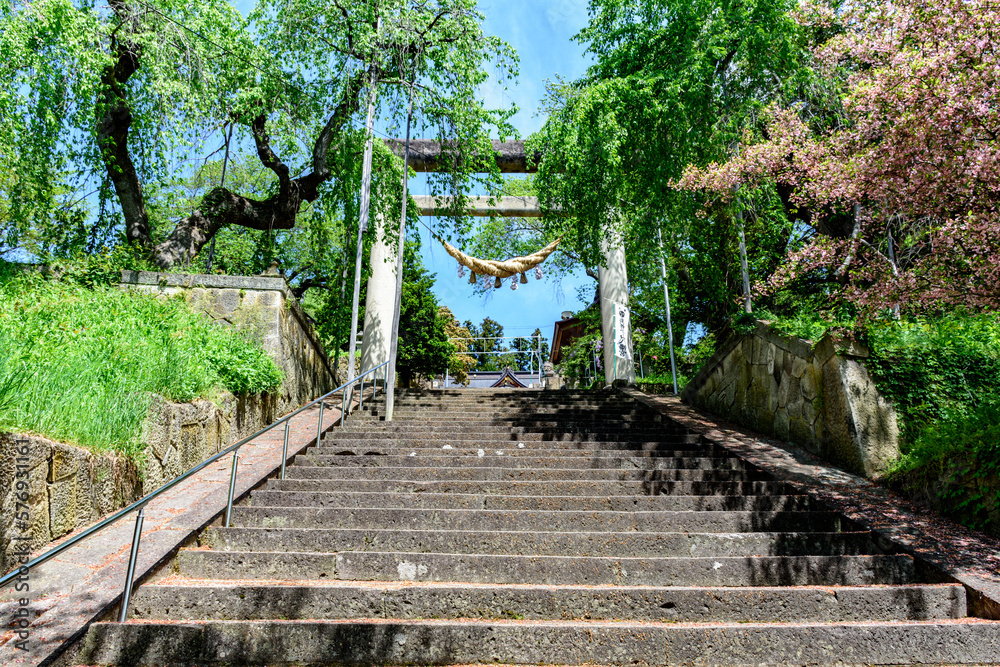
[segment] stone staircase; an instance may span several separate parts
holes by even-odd
[[[1000,661],[1000,624],[967,617],[965,588],[957,584],[933,583],[936,575],[856,526],[722,450],[715,449],[619,393],[449,390],[399,393],[394,423],[359,414],[294,460],[285,480],[272,480],[234,510],[233,527],[205,529],[198,546],[180,551],[171,573],[136,589],[129,623],[96,623],[88,630],[80,657],[85,664],[178,665],[468,664],[472,663],[693,665],[991,663]]]

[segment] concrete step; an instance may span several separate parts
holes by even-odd
[[[268,665],[305,664],[368,664],[372,665],[502,663],[513,664],[578,664],[717,665],[886,664],[929,663],[946,664],[994,662],[1000,653],[1000,623],[974,620],[867,623],[726,624],[710,625],[600,621],[482,621],[386,619],[382,620],[272,621],[190,621],[183,623],[134,622],[93,624],[84,644],[82,660],[91,664],[170,665],[219,664]]]
[[[361,585],[349,582],[268,585],[172,578],[171,582],[137,588],[132,604],[133,619],[203,620],[396,618],[409,620],[439,618],[548,620],[552,619],[624,619],[659,622],[782,623],[919,620],[958,618],[966,616],[965,588],[956,584],[913,586],[780,588],[776,587],[718,588],[537,586],[373,583]]]
[[[416,480],[521,481],[588,480],[607,481],[744,481],[765,479],[766,474],[750,470],[661,469],[657,470],[623,469],[534,468],[478,467],[399,467],[315,466],[291,465],[286,468],[286,477],[294,479],[323,479]]]
[[[704,447],[697,436],[664,434],[659,432],[641,433],[619,430],[604,433],[578,434],[566,432],[558,433],[532,433],[516,431],[501,427],[489,432],[478,429],[448,429],[409,431],[395,427],[391,429],[359,429],[335,427],[323,434],[321,442],[348,442],[354,440],[392,442],[432,442],[442,441],[446,443],[465,442],[526,443],[542,443],[552,447],[572,447],[583,443],[597,447],[602,443],[614,443],[627,448],[649,445],[683,447],[693,446]]]
[[[646,496],[535,496],[447,493],[318,492],[300,491],[257,490],[252,493],[248,505],[255,507],[325,507],[463,509],[577,511],[646,511],[655,510],[688,511],[696,510],[705,511],[806,511],[820,509],[806,496],[749,496]]]
[[[966,591],[958,584],[923,584],[941,579],[870,533],[718,447],[713,446],[617,392],[400,390],[393,423],[380,420],[381,405],[373,401],[292,461],[285,480],[271,480],[232,511],[232,527],[203,529],[197,547],[179,551],[171,574],[134,592],[131,623],[92,625],[80,659],[88,664],[155,665],[510,664],[733,665],[980,663],[1000,657],[1000,624],[967,618]]]
[[[919,583],[913,559],[903,555],[776,556],[688,558],[571,557],[403,552],[343,551],[335,554],[304,552],[243,552],[187,549],[179,552],[177,558],[178,574],[185,577],[258,580],[283,580],[423,581],[498,584],[676,586],[845,586]]]
[[[498,442],[467,440],[460,441],[439,439],[433,440],[400,440],[379,439],[375,440],[353,440],[342,442],[324,440],[320,446],[313,446],[305,454],[311,456],[390,455],[408,455],[414,452],[419,456],[445,454],[460,456],[477,456],[480,448],[487,454],[501,453],[506,456],[567,457],[586,457],[597,458],[626,456],[693,458],[734,458],[723,449],[690,445],[683,449],[675,449],[671,446],[658,443],[630,443],[642,446],[628,446],[624,443],[617,442],[599,443],[582,443]]]
[[[400,429],[411,432],[430,429],[447,430],[464,430],[468,432],[487,432],[499,430],[537,432],[573,433],[582,432],[615,432],[625,429],[632,431],[679,435],[683,435],[677,428],[670,426],[662,428],[644,418],[634,420],[603,419],[587,420],[566,420],[558,418],[488,418],[472,415],[466,415],[452,419],[404,420],[395,420],[389,423],[372,419],[348,419],[344,429],[358,428],[379,429],[387,430]]]
[[[515,394],[490,394],[483,392],[478,393],[465,389],[449,394],[415,396],[402,393],[397,389],[395,399],[397,403],[414,405],[458,404],[465,403],[487,405],[576,405],[634,403],[630,398],[614,392],[597,393],[563,392],[556,393],[534,392],[523,392]],[[380,394],[377,400],[381,401],[383,398]]]
[[[568,409],[541,409],[531,408],[518,410],[498,409],[469,409],[453,406],[443,407],[439,410],[420,408],[407,409],[396,406],[393,422],[406,423],[490,422],[522,422],[533,423],[539,421],[547,422],[604,423],[631,423],[642,422],[650,424],[673,423],[664,421],[664,417],[646,410],[638,410],[631,408],[574,410]],[[358,413],[358,418],[374,421],[384,421],[382,410],[371,413]]]
[[[547,532],[542,528],[531,531],[413,529],[379,530],[375,529],[237,528],[210,528],[203,533],[201,543],[219,551],[283,551],[328,553],[343,551],[364,551],[504,555],[667,557],[850,555],[880,554],[869,533],[769,532],[748,533],[674,532]]]
[[[604,497],[641,495],[656,497],[663,495],[678,496],[705,496],[728,497],[735,495],[785,495],[791,493],[787,484],[775,481],[670,481],[666,480],[646,481],[556,480],[527,482],[520,481],[464,480],[360,479],[299,479],[290,478],[283,480],[269,480],[267,490],[314,491],[327,492],[331,491],[397,493],[446,493],[499,495]]]
[[[415,450],[406,455],[398,453],[374,455],[323,455],[311,452],[294,456],[294,465],[338,467],[441,467],[445,468],[462,467],[543,468],[574,469],[632,469],[651,470],[674,469],[723,470],[746,470],[745,462],[737,458],[671,457],[638,456],[562,457],[517,456],[506,454],[501,450],[479,448],[464,455],[445,453],[438,449],[436,454],[419,455]]]
[[[280,528],[325,528],[492,531],[541,531],[552,532],[599,531],[620,533],[633,531],[730,533],[745,532],[837,532],[854,528],[849,520],[834,512],[777,512],[635,511],[629,512],[583,511],[377,509],[357,508],[270,507],[238,506],[233,508],[231,525],[241,527]]]
[[[532,434],[557,439],[571,439],[585,437],[596,440],[609,439],[600,436],[627,436],[631,438],[656,439],[675,438],[677,442],[698,442],[700,436],[682,433],[675,429],[657,428],[648,425],[644,422],[640,425],[609,424],[602,422],[591,424],[540,422],[528,424],[485,420],[477,423],[468,420],[452,423],[430,422],[395,422],[389,423],[349,419],[344,427],[334,427],[330,434],[346,434],[350,433],[401,434],[412,436],[418,433],[465,434],[475,437],[480,437],[490,434],[502,434],[511,435]]]

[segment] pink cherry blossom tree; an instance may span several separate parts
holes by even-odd
[[[774,184],[784,196],[789,214],[819,231],[808,246],[789,255],[785,264],[760,291],[773,291],[808,271],[826,271],[841,282],[839,295],[858,305],[863,314],[931,311],[959,307],[975,311],[1000,309],[1000,215],[997,210],[1000,169],[1000,5],[980,0],[906,0],[863,6],[835,17],[844,30],[815,49],[818,67],[826,76],[845,75],[842,124],[829,131],[809,128],[796,107],[768,109],[764,141],[753,141],[748,134],[733,160],[703,168],[689,167],[676,187],[710,191],[727,200],[740,185]],[[809,20],[831,21],[831,12],[811,12]]]

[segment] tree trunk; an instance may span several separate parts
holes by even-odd
[[[126,228],[126,237],[129,244],[149,246],[152,241],[148,216],[145,209],[142,187],[128,149],[128,133],[133,119],[125,91],[126,82],[138,70],[140,54],[129,42],[113,37],[111,43],[115,61],[106,67],[101,78],[101,90],[97,104],[96,139],[107,173],[114,187],[122,209]],[[116,9],[116,3],[112,2],[112,9]]]

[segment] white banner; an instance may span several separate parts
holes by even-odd
[[[614,323],[614,356],[620,358],[632,360],[632,356],[629,337],[630,327],[630,314],[627,306],[613,302],[615,322]]]

